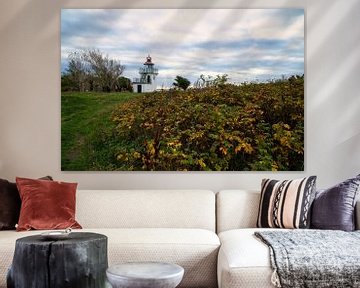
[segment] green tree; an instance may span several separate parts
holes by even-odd
[[[71,86],[69,90],[83,92],[88,89],[88,74],[86,64],[81,58],[81,54],[77,51],[75,51],[69,54],[69,62],[66,71],[63,76],[69,80],[67,84],[71,84]],[[62,82],[62,84],[66,84],[66,82]]]
[[[199,78],[195,81],[194,86],[196,88],[202,88],[215,86],[218,87],[223,86],[228,83],[229,78],[227,74],[220,75],[216,75],[215,79],[214,77],[210,75],[206,76],[203,74],[201,74]]]
[[[120,62],[119,60],[109,58],[109,56],[103,54],[99,49],[81,49],[70,52],[68,58],[69,62],[66,71],[62,76],[67,76],[69,79],[63,78],[68,81],[63,81],[62,84],[72,84],[72,88],[67,86],[62,90],[71,88],[74,91],[95,91],[112,92],[116,91],[119,77],[121,76],[125,68]]]
[[[223,86],[228,82],[229,78],[227,74],[222,74],[224,75],[217,75],[215,79],[213,81],[213,85],[218,87],[219,86]]]
[[[133,89],[131,84],[131,80],[128,78],[121,76],[118,78],[117,85],[117,91],[126,91],[133,92]]]
[[[69,74],[62,74],[61,77],[61,91],[79,91],[78,83],[77,83],[71,78]]]
[[[186,90],[189,86],[191,82],[186,78],[181,76],[177,75],[174,81],[173,86],[174,86],[183,90]]]
[[[85,53],[84,58],[89,65],[91,73],[94,77],[100,86],[103,92],[110,92],[115,91],[116,86],[118,79],[121,75],[125,68],[118,60],[109,58],[109,56],[101,53],[100,50],[94,49],[90,50],[86,50]]]

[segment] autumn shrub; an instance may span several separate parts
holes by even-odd
[[[114,148],[114,153],[118,163],[117,170],[207,170],[226,171],[303,170],[304,164],[304,76],[294,76],[285,80],[266,83],[244,83],[240,85],[227,84],[199,89],[189,89],[185,91],[173,90],[150,93],[138,98],[122,103],[113,111],[112,120],[116,126],[114,132],[117,142]]]

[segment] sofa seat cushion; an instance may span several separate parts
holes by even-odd
[[[183,279],[179,287],[216,287],[216,270],[218,251],[220,244],[218,237],[214,232],[208,230],[198,229],[158,228],[138,228],[136,229],[97,229],[98,232],[107,235],[109,239],[108,257],[110,266],[116,263],[143,261],[154,261],[169,262],[177,264],[183,267],[185,271]]]
[[[275,229],[257,228],[250,228],[248,229],[237,229],[221,232],[219,235],[221,246],[218,259],[218,278],[219,288],[256,287],[272,288],[274,287],[271,283],[271,278],[272,270],[270,266],[270,257],[269,248],[262,242],[254,236],[254,231],[271,230]]]
[[[92,229],[72,230],[75,232],[91,232],[103,234],[108,237],[108,259],[109,265],[113,265],[117,263],[143,261],[159,261],[175,263],[181,266],[185,269],[184,278],[179,287],[216,287],[216,270],[218,251],[220,244],[219,237],[212,231],[201,229],[161,228],[136,228],[132,229],[124,228],[100,229]],[[16,239],[22,237],[41,233],[45,231],[28,231],[24,232],[6,231],[0,231],[0,261],[0,287],[6,287],[6,276],[7,270],[12,261]]]

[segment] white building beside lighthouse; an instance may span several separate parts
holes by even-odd
[[[154,67],[154,64],[150,55],[149,54],[146,58],[146,62],[144,63],[144,67],[139,68],[139,70],[140,78],[135,78],[132,84],[133,90],[136,93],[151,92],[155,91],[157,86],[156,81],[156,77],[158,74],[158,69]]]

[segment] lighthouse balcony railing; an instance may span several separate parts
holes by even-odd
[[[140,74],[158,74],[158,69],[156,68],[146,67],[148,68],[140,68],[139,71]]]
[[[144,84],[148,84],[151,82],[148,82],[146,77],[143,77],[139,78],[133,78],[133,83]]]
[[[142,79],[140,78],[133,78],[133,82],[136,83],[142,83]]]

